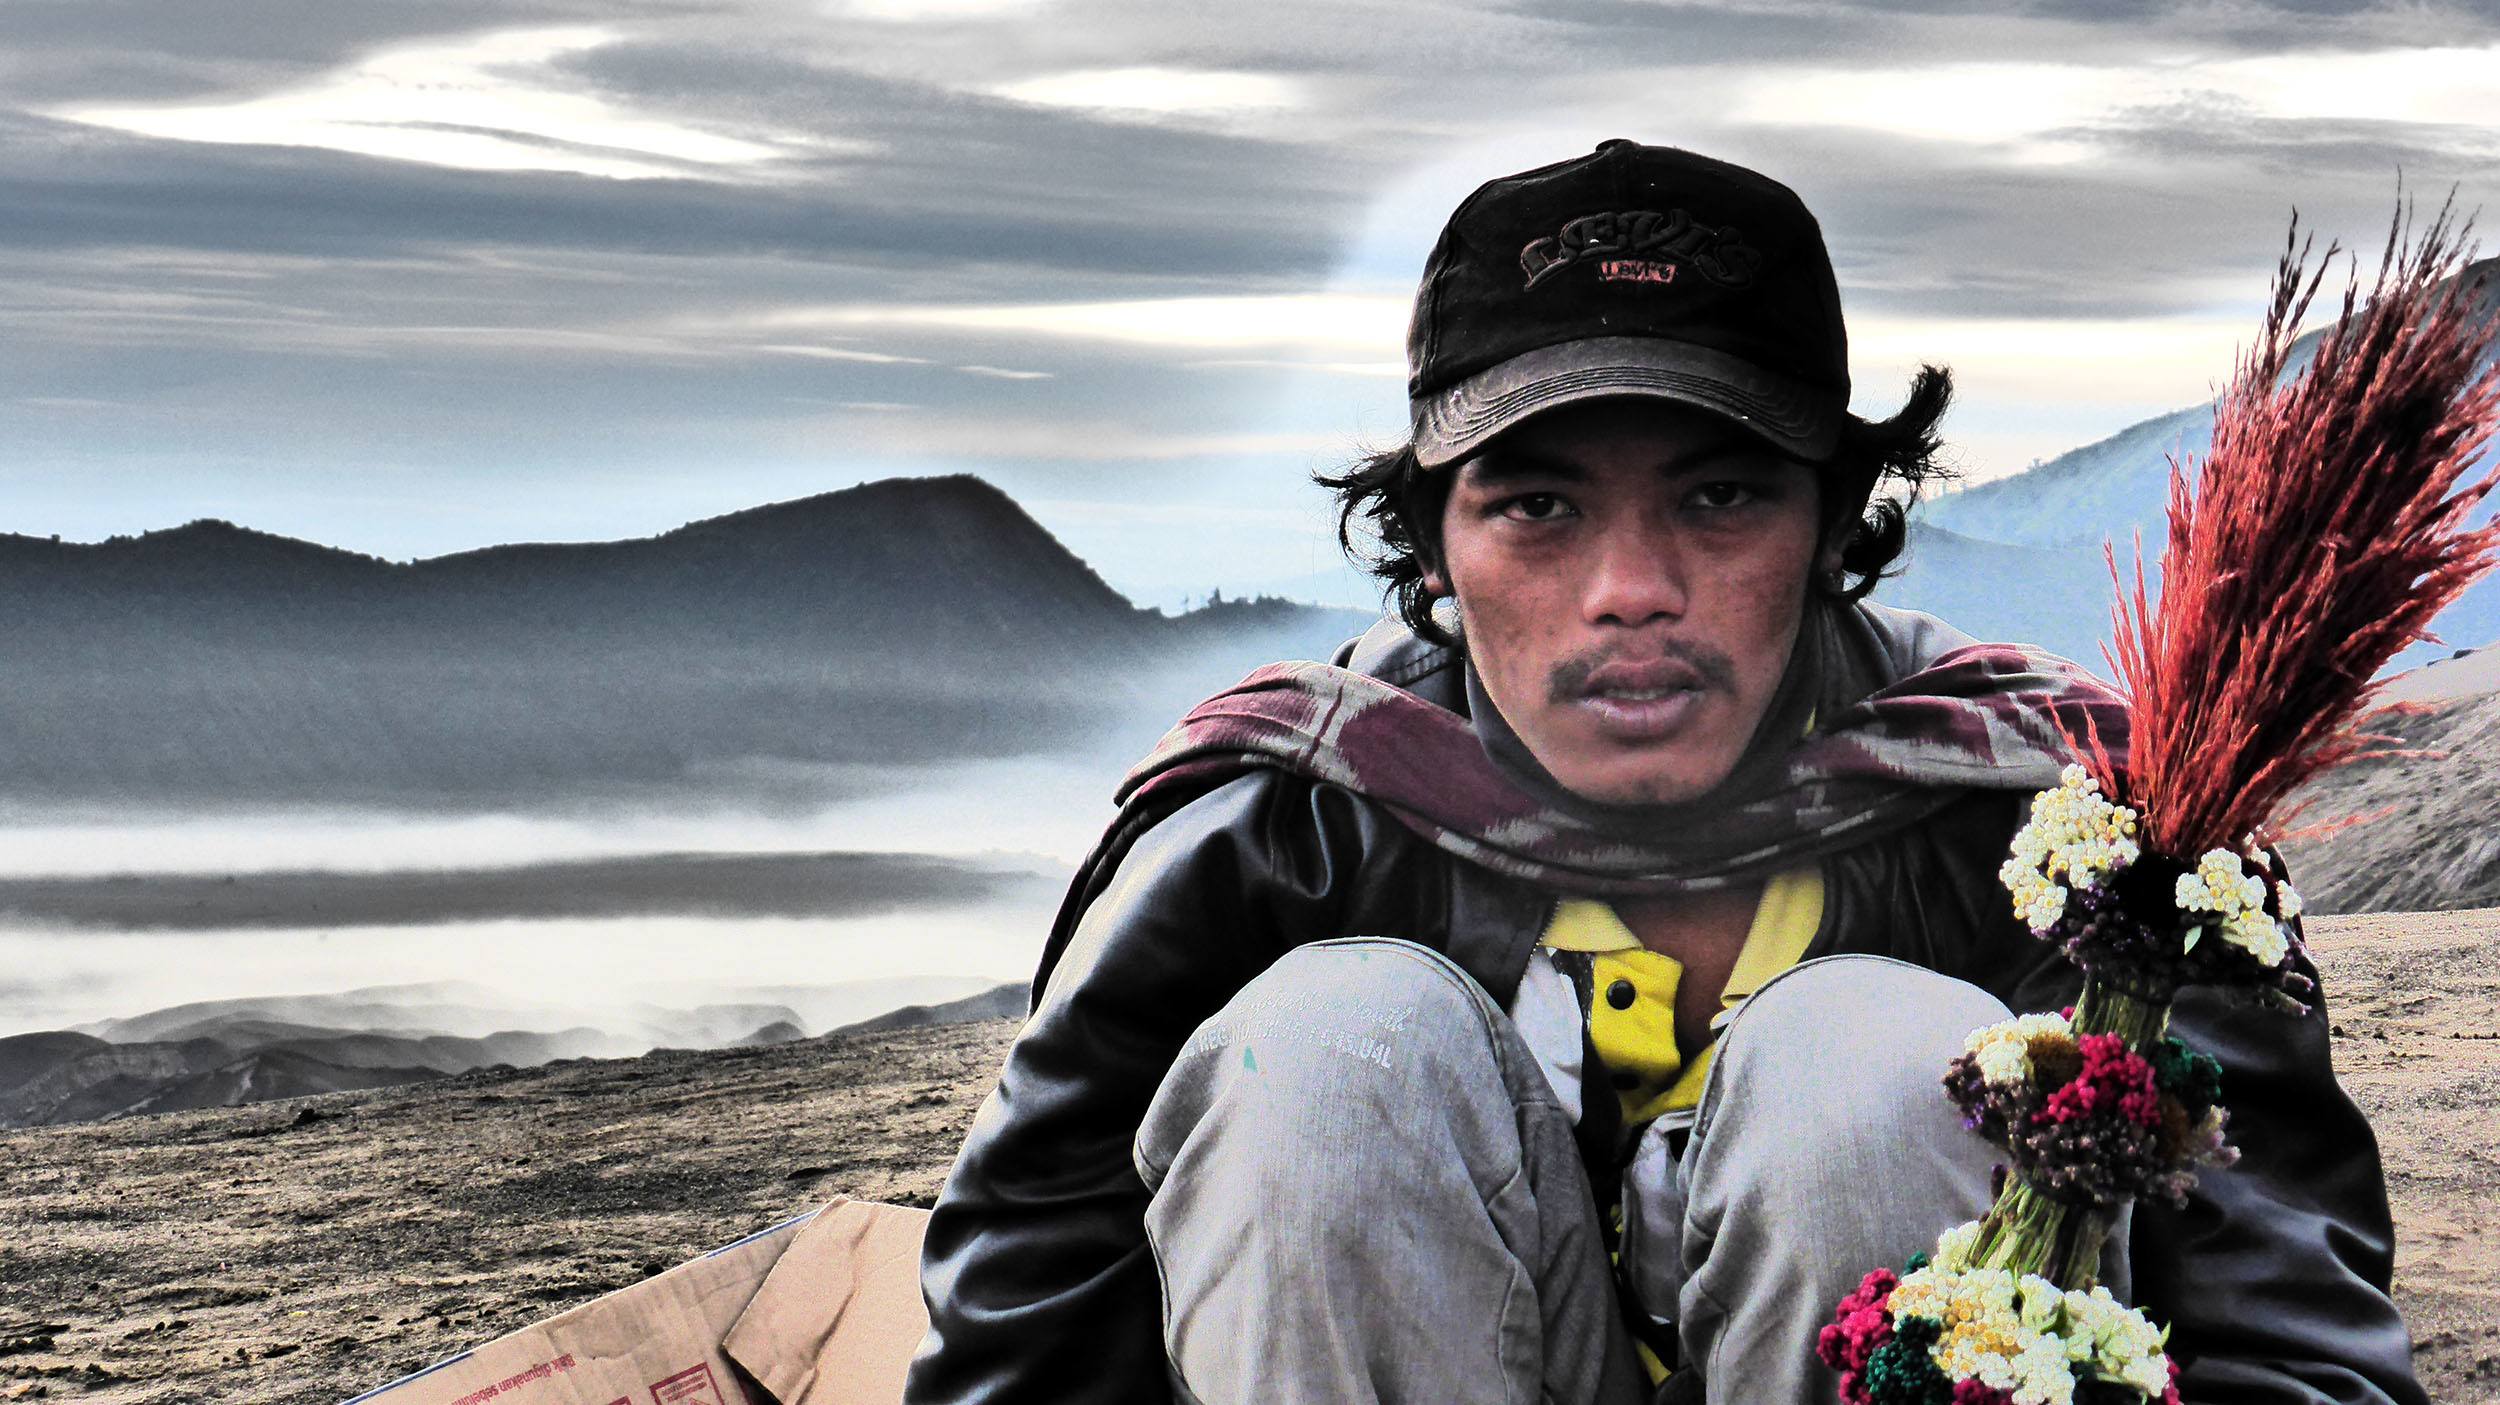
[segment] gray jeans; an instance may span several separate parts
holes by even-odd
[[[1294,949],[1200,1027],[1166,1076],[1135,1141],[1136,1164],[1152,1196],[1145,1223],[1163,1283],[1165,1341],[1177,1396],[1196,1405],[1473,1405],[1477,1402],[1637,1405],[1651,1395],[1621,1314],[1571,1120],[1515,1026],[1476,983],[1441,955],[1407,941],[1353,937]],[[1711,1400],[1824,1405],[1836,1387],[1812,1352],[1816,1329],[1867,1269],[1901,1262],[1989,1204],[1993,1149],[1961,1129],[1939,1081],[1970,1029],[2007,1017],[2003,1005],[1975,987],[1886,957],[1840,956],[1805,963],[1765,984],[1728,1025],[1683,1154],[1654,1126],[1626,1171],[1623,1263],[1640,1310],[1673,1322],[1685,1360],[1699,1366]]]

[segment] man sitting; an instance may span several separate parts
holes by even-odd
[[[1992,1149],[1960,1129],[1938,1079],[1971,1028],[2073,999],[2076,972],[2021,926],[1995,876],[2029,795],[2055,781],[2069,731],[2125,740],[2110,691],[2069,663],[1863,599],[1904,545],[1903,509],[1875,489],[1928,476],[1949,382],[1929,367],[1890,420],[1850,416],[1844,327],[1821,230],[1792,191],[1753,172],[1676,150],[1609,141],[1590,155],[1488,183],[1456,211],[1428,262],[1409,338],[1413,439],[1333,480],[1348,525],[1374,528],[1397,614],[1323,664],[1270,668],[1195,711],[1127,781],[1120,818],[1079,874],[1044,954],[1032,1013],[930,1219],[923,1271],[932,1324],[906,1391],[909,1401],[1477,1402],[1828,1401],[1834,1380],[1813,1356],[1815,1328],[1869,1267],[1899,1263],[1990,1203]],[[2103,1277],[2169,1323],[2188,1401],[2422,1401],[2389,1287],[2392,1236],[2374,1140],[2332,1076],[2323,1011],[2293,1020],[2185,992],[2174,1027],[2224,1062],[2240,1165],[2211,1175],[2183,1210],[2139,1206]]]

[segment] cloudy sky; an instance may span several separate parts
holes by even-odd
[[[1402,331],[1415,276],[1443,216],[1477,182],[1626,136],[1694,147],[1762,168],[1797,188],[1822,218],[1841,272],[1862,412],[1884,413],[1919,359],[1951,362],[1965,393],[1951,428],[1966,473],[1991,477],[2206,395],[2253,316],[2289,216],[2374,248],[2398,188],[2500,203],[2500,5],[2043,0],[2024,6],[1619,0],[1215,4],[1070,0],[11,0],[0,8],[0,528],[86,541],[212,515],[400,559],[510,540],[614,538],[887,475],[975,470],[1006,486],[1117,584],[1148,601],[1265,587],[1345,597],[1306,475],[1403,430]]]

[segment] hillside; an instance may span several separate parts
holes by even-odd
[[[1880,583],[1874,598],[1882,603],[1932,613],[1981,639],[2033,644],[2082,663],[2096,673],[2108,672],[2095,643],[2106,628],[2111,591],[2106,561],[2097,549],[2011,545],[1964,536],[1924,522],[1914,522],[1900,576]]]
[[[2214,407],[2209,403],[2157,416],[2007,476],[1961,488],[1923,502],[1915,514],[1922,523],[1967,537],[2013,546],[2097,551],[2105,540],[2125,547],[2138,527],[2145,531],[2149,552],[2167,535],[2163,516],[2171,458],[2201,454],[2210,442]]]
[[[2303,794],[2311,809],[2299,821],[2308,825],[2357,817],[2359,822],[2329,834],[2285,845],[2298,887],[2312,907],[2326,912],[2372,912],[2421,908],[2454,910],[2500,905],[2500,830],[2492,822],[2500,803],[2500,693],[2488,692],[2442,704],[2427,713],[2390,719],[2377,727],[2410,754],[2358,762],[2331,773]]]
[[[2101,554],[2104,542],[2116,545],[2122,565],[2131,565],[2133,537],[2142,532],[2149,578],[2167,533],[2166,509],[2171,457],[2202,455],[2210,445],[2214,406],[2209,402],[2152,418],[2015,474],[1925,500],[1915,510],[1916,523],[1962,543],[1911,563],[1904,579],[1885,585],[1878,598],[1962,619],[1943,605],[1960,604],[1992,629],[2100,667],[2097,641],[2106,636],[2110,591]],[[2435,628],[2448,645],[2479,645],[2500,638],[2500,581],[2485,581],[2441,615]],[[2473,264],[2460,277],[2470,285],[2482,279],[2476,314],[2500,322],[2500,257]],[[2400,656],[2396,667],[2413,667],[2447,652],[2443,646],[2420,645]],[[2313,332],[2297,341],[2290,368],[2304,368],[2322,333]],[[2215,385],[2227,380],[2231,367],[2214,367]],[[2497,501],[2481,515],[2500,513]]]
[[[928,1205],[1015,1028],[999,1022],[835,1036],[774,1047],[475,1073],[426,1085],[270,1106],[0,1134],[13,1194],[0,1201],[0,1398],[14,1385],[104,1405],[187,1405],[204,1399],[323,1405],[786,1218],[836,1195]],[[2500,1213],[2488,1196],[2500,1159],[2484,1129],[2500,1114],[2500,911],[2320,921],[2312,928],[2335,1019],[2335,1053],[2344,1082],[2372,1116],[2384,1147],[2399,1234],[2397,1294],[2411,1321],[2424,1382],[2443,1405],[2500,1403]]]
[[[2169,474],[2167,454],[2203,454],[2210,441],[2214,406],[2210,402],[2151,418],[2026,470],[1929,500],[1919,508],[1920,519],[1959,534],[2012,545],[2098,549],[2105,539],[2125,544],[2132,529],[2142,527],[2149,547],[2157,547],[2166,533],[2162,517]],[[2472,306],[2483,321],[2500,321],[2500,256],[2470,265],[2459,277],[2469,287],[2480,281],[2482,289]],[[2323,332],[2312,331],[2296,341],[2286,372],[2293,375],[2306,366]],[[2311,320],[2323,323],[2333,313],[2323,292]],[[2214,367],[2216,387],[2228,380],[2231,366]]]
[[[806,1037],[810,1030],[893,1028],[960,1022],[1022,1012],[1022,985],[996,987],[969,975],[867,979],[777,992],[793,1003],[772,1000],[665,1007],[642,1002],[559,1007],[524,1005],[467,982],[368,988],[349,992],[194,1002],[66,1030],[0,1037],[0,1128],[69,1125],[167,1111],[236,1106],[309,1095],[428,1081],[483,1068],[528,1068],[571,1059],[632,1057],[660,1047],[701,1050],[776,1044]],[[567,1024],[566,1018],[584,1013],[597,1024]]]
[[[1030,1007],[1030,983],[1009,981],[963,999],[938,1004],[906,1006],[872,1018],[841,1027],[828,1033],[860,1034],[998,1019],[1022,1019]]]
[[[546,807],[641,796],[828,797],[871,785],[882,769],[1062,748],[1099,736],[1111,718],[1166,713],[1276,655],[1308,655],[1360,630],[1360,616],[1285,604],[1172,619],[1130,604],[999,490],[971,476],[885,481],[689,524],[651,538],[603,543],[511,545],[400,564],[214,521],[89,544],[0,535],[0,648],[18,667],[0,701],[0,735],[43,738],[43,746],[0,748],[0,789],[32,801],[130,800]]]

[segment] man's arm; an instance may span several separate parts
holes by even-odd
[[[1142,1226],[1148,1197],[1133,1164],[1132,1140],[1155,1091],[1187,1036],[1290,944],[1344,934],[1349,890],[1363,877],[1412,883],[1411,864],[1381,857],[1383,815],[1336,789],[1253,772],[1199,797],[1147,831],[1114,867],[1045,977],[1035,1011],[1010,1051],[997,1089],[984,1104],[928,1223],[922,1278],[932,1323],[904,1392],[907,1402],[1057,1402],[1162,1400],[1169,1384],[1162,1342],[1160,1284]]]

